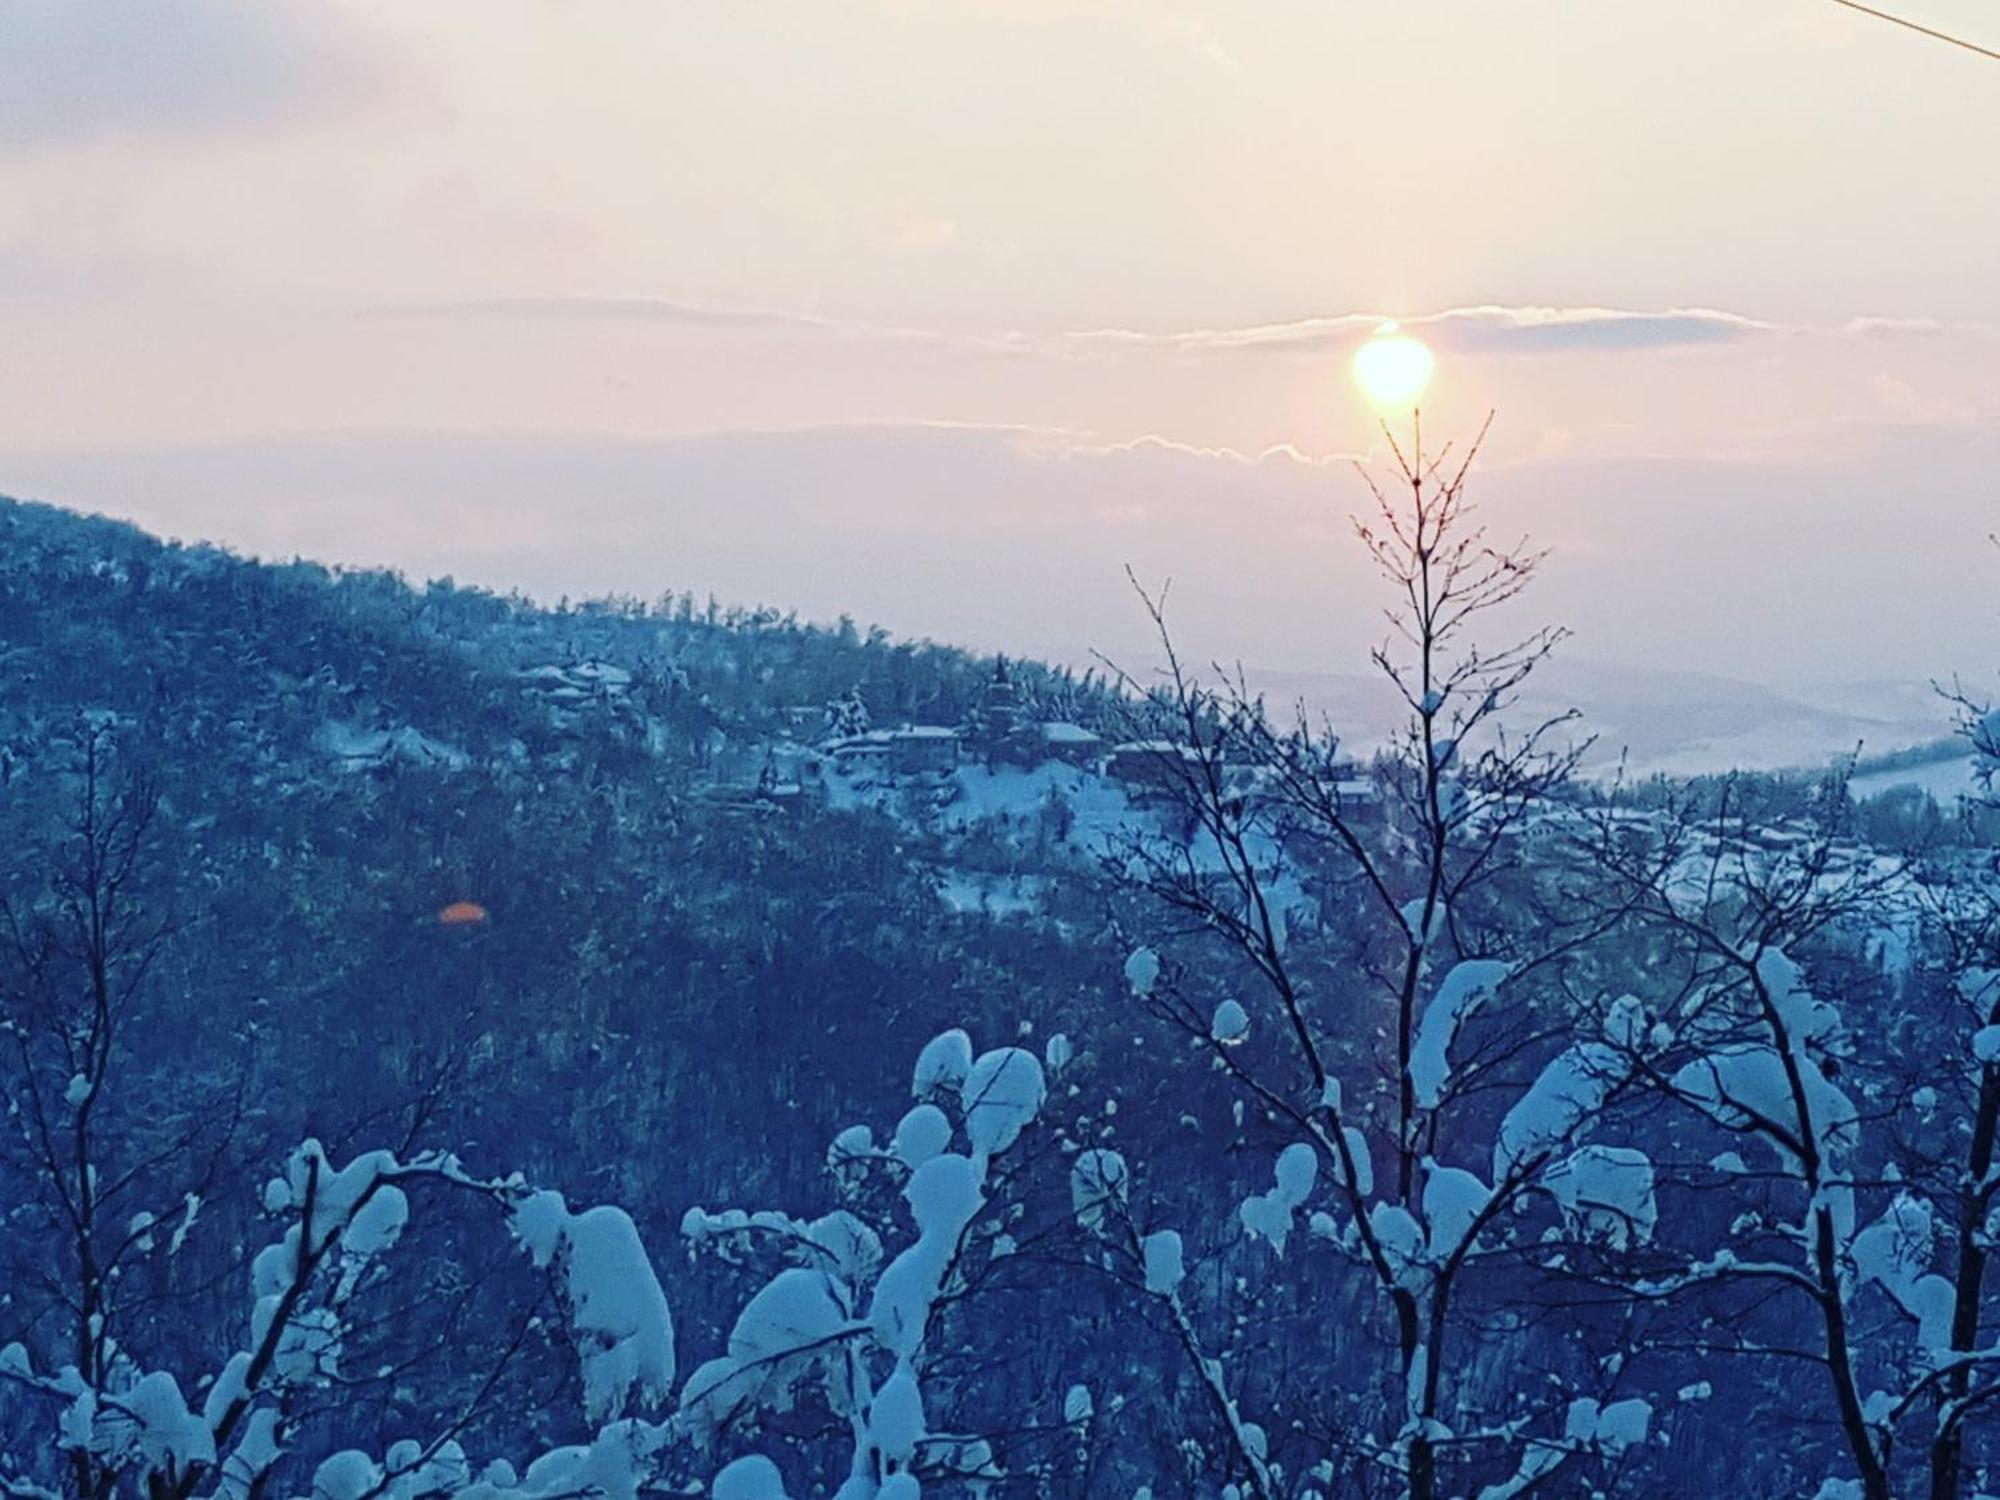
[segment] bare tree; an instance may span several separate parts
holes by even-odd
[[[1628,1445],[1632,1408],[1600,1424],[1595,1396],[1578,1396],[1553,1436],[1530,1437],[1521,1422],[1480,1423],[1469,1381],[1453,1389],[1451,1336],[1459,1293],[1474,1266],[1519,1251],[1517,1208],[1536,1195],[1628,1238],[1650,1230],[1650,1172],[1642,1158],[1578,1145],[1626,1085],[1637,1044],[1627,1012],[1565,997],[1563,972],[1617,916],[1566,917],[1560,883],[1530,853],[1582,752],[1567,712],[1513,729],[1507,712],[1564,632],[1540,628],[1497,650],[1481,646],[1475,634],[1533,581],[1547,553],[1491,542],[1466,492],[1477,442],[1459,458],[1424,453],[1419,430],[1408,451],[1391,439],[1395,484],[1368,483],[1376,506],[1355,531],[1389,592],[1389,637],[1371,659],[1407,716],[1401,737],[1369,766],[1350,760],[1333,730],[1300,712],[1289,727],[1275,724],[1240,673],[1199,681],[1173,646],[1161,598],[1141,593],[1166,657],[1160,682],[1134,681],[1135,731],[1150,734],[1159,788],[1177,820],[1176,837],[1136,831],[1117,846],[1109,863],[1161,913],[1127,975],[1151,1009],[1188,1035],[1289,1140],[1271,1193],[1244,1205],[1243,1221],[1282,1245],[1283,1227],[1324,1168],[1342,1215],[1315,1224],[1367,1281],[1393,1326],[1379,1432],[1362,1440],[1367,1460],[1414,1500],[1438,1494],[1442,1462],[1511,1466],[1518,1494],[1575,1452],[1614,1455]],[[1230,991],[1245,970],[1257,981],[1277,1042],[1246,1047],[1254,1018]],[[1494,1095],[1514,1097],[1495,1143]],[[1387,1082],[1386,1109],[1369,1084]],[[1593,1179],[1581,1205],[1575,1181]]]
[[[1831,954],[1843,929],[1880,932],[1911,915],[1904,871],[1826,833],[1761,827],[1738,807],[1727,784],[1710,812],[1676,803],[1642,820],[1600,820],[1595,855],[1609,898],[1661,940],[1655,962],[1679,981],[1657,1027],[1661,1042],[1643,1066],[1644,1081],[1732,1148],[1685,1172],[1679,1187],[1704,1209],[1684,1217],[1691,1223],[1728,1225],[1717,1242],[1674,1248],[1669,1261],[1625,1289],[1638,1297],[1671,1301],[1731,1290],[1770,1302],[1768,1331],[1749,1316],[1692,1341],[1703,1353],[1731,1351],[1817,1364],[1853,1478],[1828,1480],[1839,1492],[1886,1500],[1894,1491],[1896,1429],[1926,1401],[1934,1409],[1930,1492],[1941,1500],[1959,1493],[1958,1456],[1978,1314],[1985,1168],[1962,1180],[1970,1230],[1960,1235],[1957,1282],[1929,1270],[1934,1206],[1911,1176],[1885,1168],[1864,1137],[1936,1092],[1928,1086],[1870,1104],[1875,1090],[1848,1081],[1859,1051],[1853,1030],[1808,969],[1808,953]],[[1809,1309],[1816,1340],[1801,1347],[1790,1335],[1797,1321],[1777,1310],[1797,1298]],[[1991,1167],[1992,1133],[1981,1143],[1975,1120],[1969,1151]],[[1893,1313],[1886,1328],[1869,1312],[1877,1296]]]
[[[6,944],[0,979],[0,1013],[16,1136],[11,1153],[62,1250],[54,1262],[42,1258],[23,1281],[41,1300],[16,1309],[31,1324],[59,1317],[66,1331],[59,1339],[82,1379],[102,1384],[141,1297],[130,1291],[126,1271],[142,1256],[175,1254],[214,1179],[241,1116],[240,1093],[188,1085],[165,1097],[119,1098],[120,1069],[150,981],[175,928],[157,891],[159,790],[145,770],[123,763],[111,725],[86,721],[70,741],[69,808],[51,845],[27,859],[48,861],[38,888],[0,901]],[[87,1454],[74,1454],[78,1493],[93,1492]]]
[[[1941,1157],[1932,1196],[1947,1216],[1950,1319],[1945,1350],[1904,1402],[1906,1409],[1923,1401],[1934,1414],[1927,1450],[1930,1500],[1954,1500],[1966,1487],[1965,1436],[1970,1417],[2000,1395],[2000,1374],[1982,1346],[1996,1206],[2000,1206],[2000,855],[1990,848],[1939,851],[1915,887],[1949,1001],[1955,1001],[1956,1025],[1970,1068],[1937,1070],[1953,1119],[1963,1123],[1962,1158]],[[1973,805],[1991,814],[2000,808],[2000,716],[1956,685],[1947,695],[1958,709],[1959,731],[1972,756],[1976,785]]]

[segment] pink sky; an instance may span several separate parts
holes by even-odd
[[[1370,418],[1344,373],[1354,343],[1381,316],[1400,318],[1439,352],[1431,429],[1463,433],[1496,407],[1488,518],[1560,548],[1541,600],[1594,656],[1768,678],[1974,673],[1992,653],[2000,413],[2000,253],[1995,66],[1813,0],[1638,7],[1468,1],[1153,3],[1129,0],[783,0],[712,6],[584,0],[13,1],[0,21],[0,488],[235,543],[569,592],[697,587],[984,645],[1068,651],[1129,636],[1122,564],[1175,575],[1204,649],[1291,668],[1360,655],[1372,626],[1341,519],[1359,492],[1341,457],[1370,450]],[[1981,0],[1928,0],[1921,19],[1975,33],[1995,24]]]

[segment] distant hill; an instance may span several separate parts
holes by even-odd
[[[1557,652],[1536,674],[1517,709],[1523,718],[1549,717],[1573,707],[1580,712],[1579,732],[1596,736],[1585,769],[1601,774],[1624,760],[1634,772],[1692,775],[1735,769],[1771,770],[1821,766],[1860,747],[1870,755],[1925,744],[1951,733],[1951,707],[1926,684],[1806,685],[1791,693],[1731,678],[1688,672],[1623,666]],[[1360,744],[1380,742],[1400,724],[1399,705],[1380,679],[1364,673],[1306,673],[1252,670],[1248,680],[1276,706],[1303,702],[1310,713],[1342,726]]]

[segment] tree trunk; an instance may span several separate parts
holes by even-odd
[[[1961,1194],[1955,1272],[1955,1295],[1950,1344],[1953,1353],[1969,1353],[1977,1345],[1987,1255],[1979,1243],[1989,1197],[1982,1186],[1993,1164],[1996,1124],[2000,1124],[2000,1069],[1990,1065],[1984,1068],[1967,1165],[1967,1185]],[[1930,1500],[1957,1500],[1962,1486],[1962,1425],[1955,1421],[1941,1428],[1930,1446]],[[1939,1397],[1941,1405],[1964,1398],[1969,1372],[1961,1363],[1940,1378]]]

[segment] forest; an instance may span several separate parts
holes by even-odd
[[[696,598],[562,603],[163,542],[122,524],[0,501],[0,1493],[12,1500],[566,1500],[982,1497],[1447,1497],[1732,1495],[1951,1500],[2000,1492],[2000,1316],[1990,1264],[2000,1223],[2000,795],[1852,797],[1845,765],[1681,780],[1582,775],[1587,723],[1519,715],[1519,689],[1564,637],[1534,618],[1539,553],[1490,538],[1459,470],[1411,455],[1356,527],[1391,621],[1368,660],[1407,724],[1393,743],[1362,746],[1181,653],[1163,592],[1134,595],[1159,632],[1159,664],[1077,672]],[[1956,705],[1982,780],[2000,758],[2000,722],[1968,688]]]

